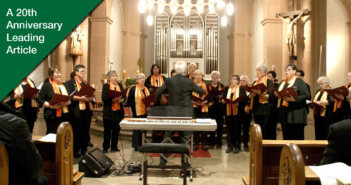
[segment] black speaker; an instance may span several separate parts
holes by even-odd
[[[100,150],[97,148],[86,153],[79,162],[79,167],[78,171],[80,172],[84,172],[85,173],[85,177],[100,177],[113,165],[113,161],[108,157]]]

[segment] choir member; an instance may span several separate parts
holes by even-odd
[[[263,64],[258,64],[256,70],[256,77],[259,78],[255,81],[254,81],[252,85],[257,85],[263,83],[269,90],[265,92],[264,92],[253,90],[253,93],[250,94],[249,97],[251,100],[250,104],[250,108],[253,112],[254,118],[255,123],[260,125],[261,129],[262,129],[263,139],[269,138],[269,137],[266,132],[267,132],[267,128],[268,120],[272,105],[273,101],[273,96],[274,92],[273,83],[271,80],[269,80],[267,76],[268,68],[267,66]]]
[[[27,78],[25,78],[21,83],[21,84],[14,89],[13,94],[14,105],[17,110],[20,109],[20,117],[23,118],[27,122],[29,129],[30,132],[33,133],[34,124],[37,119],[38,107],[37,101],[38,97],[38,94],[34,94],[31,99],[24,98],[23,95],[24,90],[29,87],[33,88],[37,88],[36,87],[34,83],[31,79]],[[12,92],[11,95],[12,97]]]
[[[250,110],[250,99],[248,99],[247,103],[245,106],[245,113],[244,118],[242,124],[243,135],[243,139],[244,147],[248,147],[249,139],[249,130],[252,118],[252,110]],[[242,75],[240,78],[240,86],[248,86],[248,85],[250,82],[249,77],[245,75]],[[248,92],[245,90],[247,96],[249,96],[249,92]]]
[[[282,124],[283,136],[283,140],[304,140],[304,129],[307,124],[307,118],[306,101],[309,97],[309,93],[307,87],[304,82],[304,81],[299,78],[295,77],[296,69],[297,71],[295,64],[291,63],[285,67],[286,79],[281,82],[277,91],[281,91],[287,88],[293,87],[296,92],[297,92],[298,96],[296,97],[291,96],[287,97],[280,97],[278,93],[274,91],[274,95],[278,98],[277,108],[278,114],[278,122]]]
[[[350,102],[351,92],[351,72],[348,72],[348,74],[347,79],[348,83],[346,86],[346,87],[349,91],[349,95],[345,97],[344,96],[340,94],[336,94],[336,97],[338,97],[338,99],[332,98],[332,99],[334,102],[334,106],[333,111],[335,115],[334,118],[333,122],[337,122],[341,121],[345,119],[351,118]]]
[[[118,79],[117,72],[114,70],[107,73],[109,82],[103,85],[101,98],[104,104],[103,109],[104,134],[103,148],[103,152],[107,154],[109,147],[113,151],[119,151],[118,146],[118,139],[120,131],[120,123],[124,117],[124,112],[123,103],[125,99],[125,96],[123,96],[112,98],[107,98],[107,94],[109,90],[122,92],[123,90],[122,84],[118,83]],[[111,130],[112,132],[112,138],[111,135]]]
[[[194,74],[197,69],[197,67],[196,63],[190,63],[188,67],[188,76],[187,77],[191,79],[194,79],[195,74],[194,76]]]
[[[172,77],[176,75],[177,75],[177,73],[175,69],[172,69],[171,72],[171,77]]]
[[[146,118],[147,116],[147,108],[143,102],[141,100],[146,97],[150,95],[150,93],[148,89],[144,86],[145,82],[145,75],[142,73],[140,73],[136,75],[136,81],[138,83],[134,86],[130,88],[127,100],[127,104],[129,107],[129,116],[135,118]],[[142,134],[140,130],[133,130],[132,142],[132,146],[136,152],[137,151],[138,151],[142,143]],[[153,102],[149,105],[153,106]]]
[[[38,103],[39,107],[44,107],[44,118],[46,123],[47,129],[46,134],[52,133],[56,134],[57,129],[60,123],[62,122],[69,121],[69,112],[68,107],[68,105],[72,104],[70,100],[66,102],[61,102],[54,105],[50,105],[49,103],[52,97],[56,94],[69,95],[66,89],[66,88],[61,81],[61,70],[60,66],[56,65],[58,66],[52,66],[50,67],[48,72],[50,81],[42,86],[41,90],[39,94]]]
[[[222,103],[221,104],[222,96],[223,95],[216,95],[215,99],[214,100],[212,96],[211,98],[213,99],[209,102],[209,114],[211,119],[215,119],[217,124],[217,130],[214,132],[210,132],[210,143],[215,143],[219,145],[217,146],[222,146],[223,125],[224,111],[224,107]],[[212,81],[208,84],[208,88],[210,92],[212,90],[216,90],[218,91],[224,88],[224,85],[220,83],[219,84],[220,74],[218,71],[212,71],[210,76],[211,76]],[[217,137],[215,142],[215,134],[217,131]]]
[[[278,98],[276,96],[272,96],[272,105],[268,120],[267,126],[266,129],[267,136],[266,139],[276,140],[277,124],[277,106],[276,108]],[[279,88],[279,84],[277,83],[276,82],[276,72],[274,71],[268,71],[267,75],[268,79],[272,81],[273,83],[274,88],[277,89]]]
[[[91,121],[93,107],[92,102],[94,97],[78,96],[75,95],[83,88],[83,84],[88,85],[88,84],[84,79],[86,73],[85,66],[81,64],[79,64],[74,67],[75,76],[66,83],[67,90],[70,95],[74,90],[75,92],[72,98],[72,102],[69,107],[70,115],[70,122],[72,126],[73,133],[74,149],[74,157],[78,158],[86,153],[88,144],[90,139],[89,132]]]
[[[205,101],[200,103],[200,102],[193,101],[193,112],[194,118],[209,118],[208,109],[208,104],[211,100],[211,96],[208,96],[208,97]],[[202,88],[205,92],[205,94],[201,96],[196,92],[191,93],[194,94],[192,95],[199,97],[204,98],[209,92],[208,86],[202,80],[204,76],[204,73],[200,70],[196,70],[194,73],[194,81],[196,85]],[[207,132],[201,132],[198,131],[194,132],[194,146],[193,150],[195,151],[198,150],[200,141],[200,135],[201,133],[201,137],[202,147],[205,152],[206,151],[208,150],[206,141],[207,137]]]
[[[238,98],[238,97],[242,95],[244,97],[243,101],[240,102],[233,105],[227,104],[226,103],[225,123],[226,121],[227,131],[227,138],[228,148],[226,151],[227,154],[233,151],[234,155],[235,154],[239,152],[241,147],[241,128],[244,120],[245,114],[245,106],[247,103],[247,97],[245,89],[240,86],[239,85],[240,79],[239,75],[233,73],[230,77],[230,87],[225,90],[223,96],[227,98],[228,99],[234,100]],[[225,103],[224,99],[221,103]]]
[[[305,74],[303,70],[297,70],[296,73],[296,77],[297,77],[303,80],[304,82],[304,78]],[[309,99],[307,100],[311,100],[312,96],[311,97],[310,85],[309,84],[305,82],[306,85],[309,93]]]
[[[320,88],[315,94],[313,101],[314,102],[318,104],[323,106],[325,108],[318,110],[314,110],[313,113],[315,121],[315,136],[316,140],[326,140],[329,131],[329,127],[332,123],[333,114],[334,100],[333,102],[330,96],[324,89],[329,89],[330,87],[330,83],[328,78],[324,76],[322,76],[318,78],[317,83],[318,83]]]
[[[152,85],[152,86],[161,87],[164,83],[166,79],[166,77],[160,74],[160,66],[159,68],[158,64],[153,64],[151,68],[151,75],[147,78],[145,82],[145,86]],[[149,88],[150,93],[154,92],[152,88]]]

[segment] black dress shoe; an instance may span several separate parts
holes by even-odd
[[[90,141],[88,144],[89,147],[93,147],[94,145],[94,143],[93,145]]]
[[[112,152],[113,151],[119,152],[120,150],[118,148],[114,148],[112,149],[111,147]]]
[[[79,153],[75,153],[74,156],[76,158],[81,158],[81,155]]]
[[[195,145],[193,149],[193,151],[197,151],[199,147],[198,145]]]
[[[103,153],[108,153],[108,150],[105,150],[104,148]]]
[[[233,146],[228,146],[228,150],[227,148],[226,153],[231,153],[233,150]]]
[[[240,149],[238,148],[234,148],[233,154],[234,153],[235,154],[239,153]]]
[[[204,151],[208,151],[208,149],[207,145],[203,145],[202,148]]]

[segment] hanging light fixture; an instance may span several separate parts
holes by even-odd
[[[227,26],[227,17],[225,16],[224,15],[221,19],[221,24],[223,27]]]
[[[199,13],[203,13],[203,11],[204,7],[202,6],[198,6],[196,7]]]
[[[143,14],[145,11],[146,4],[145,0],[141,0],[139,3],[138,8],[140,13]]]
[[[164,10],[164,5],[158,4],[158,13],[162,13]]]
[[[210,13],[214,13],[214,4],[207,5],[209,6]]]
[[[148,26],[151,26],[153,23],[153,18],[150,14],[147,18],[147,22]]]
[[[189,16],[191,11],[191,7],[183,7],[184,11],[184,14],[187,16]]]
[[[226,10],[228,15],[231,16],[234,12],[234,6],[231,2],[230,0],[230,3],[227,5]]]
[[[153,8],[154,4],[152,1],[149,1],[148,4],[148,8],[151,9]]]
[[[225,3],[224,4],[223,0],[218,0],[217,3],[217,8],[221,8],[224,7]]]

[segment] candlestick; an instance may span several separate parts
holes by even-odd
[[[124,69],[123,74],[123,79],[124,79],[126,75],[126,71]]]

